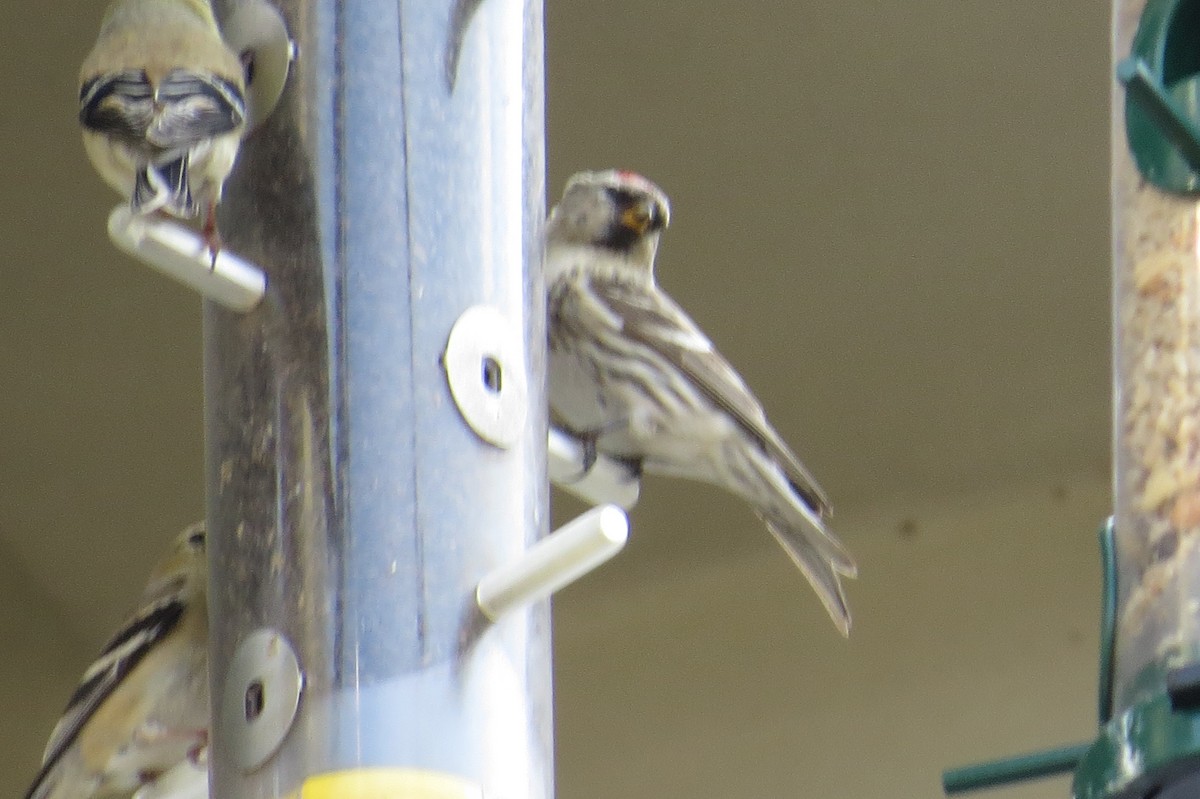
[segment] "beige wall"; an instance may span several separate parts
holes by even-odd
[[[954,497],[934,505],[905,503],[837,516],[838,527],[860,560],[862,576],[849,589],[856,620],[850,641],[841,641],[798,574],[763,534],[763,546],[744,556],[638,584],[625,583],[621,561],[560,596],[555,609],[559,795],[565,799],[701,797],[938,797],[941,768],[1093,737],[1100,591],[1095,531],[1108,510],[1108,482],[1090,475],[1061,485],[1040,484],[988,494]],[[1066,783],[1058,780],[1003,794],[1014,798],[1068,796]],[[633,536],[655,536],[655,530],[638,524],[635,513]]]
[[[0,586],[0,739],[0,795],[8,797],[22,796],[36,771],[49,733],[75,687],[83,669],[95,652],[81,644],[61,620],[41,587],[23,578],[6,551],[0,548],[0,561],[7,564]]]

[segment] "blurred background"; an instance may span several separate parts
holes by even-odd
[[[855,629],[842,641],[800,575],[744,506],[701,487],[648,479],[625,553],[555,599],[558,795],[564,799],[736,796],[937,797],[942,767],[1094,736],[1099,590],[1096,529],[1109,511],[1108,7],[1106,3],[957,0],[719,3],[556,0],[547,4],[548,200],[576,169],[618,166],[646,173],[671,195],[674,216],[659,253],[659,278],[741,370],[779,428],[834,498],[834,527],[858,558],[862,576],[848,587]],[[77,66],[93,42],[104,1],[87,0],[68,11],[54,3],[10,3],[0,96],[0,216],[6,220],[0,240],[0,574],[0,793],[23,792],[51,728],[83,669],[127,613],[167,539],[203,513],[200,300],[115,251],[104,232],[115,198],[86,163],[75,119]],[[1068,796],[1062,779],[1008,792],[1013,799]],[[556,492],[559,521],[581,508]]]

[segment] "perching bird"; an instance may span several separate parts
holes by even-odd
[[[209,728],[205,532],[203,523],[196,523],[177,536],[172,552],[154,568],[136,614],[122,627],[88,669],[51,734],[40,769],[25,799],[78,799],[135,791],[186,758],[199,759],[207,746]]]
[[[220,246],[215,214],[225,180],[234,166],[246,115],[243,64],[222,40],[208,0],[115,0],[106,12],[96,44],[83,63],[80,74],[80,120],[86,152],[100,175],[131,202],[133,212],[145,215],[160,210],[177,217],[190,218],[205,210],[204,235],[214,258]]]
[[[840,631],[848,635],[851,617],[839,578],[858,574],[848,550],[824,527],[831,507],[825,494],[770,424],[757,398],[687,314],[655,284],[654,261],[660,235],[670,219],[667,196],[649,180],[628,171],[581,172],[569,179],[563,197],[550,214],[546,228],[545,267],[548,294],[549,392],[553,419],[597,452],[637,464],[645,472],[697,480],[724,488],[749,503],[811,583]]]

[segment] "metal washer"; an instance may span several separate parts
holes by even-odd
[[[266,762],[277,750],[291,727],[296,715],[303,686],[303,677],[294,650],[281,633],[270,628],[261,628],[251,633],[240,643],[229,664],[220,709],[227,754],[245,772],[252,771]]]
[[[518,331],[496,308],[478,305],[467,309],[455,323],[449,335],[443,360],[451,393],[460,412],[470,427],[484,440],[500,448],[508,448],[520,439],[527,412],[528,398],[524,359],[524,350]]]

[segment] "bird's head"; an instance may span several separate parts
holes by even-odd
[[[144,595],[146,597],[160,597],[179,591],[185,583],[195,582],[200,591],[206,586],[198,584],[205,582],[207,573],[205,523],[201,521],[193,524],[176,536],[169,553],[158,562],[152,571]]]
[[[667,196],[658,186],[640,175],[627,171],[610,170],[597,172],[579,172],[568,180],[562,199],[551,211],[547,226],[547,249],[557,245],[595,248],[602,254],[651,270],[660,234],[669,224],[669,204]]]

